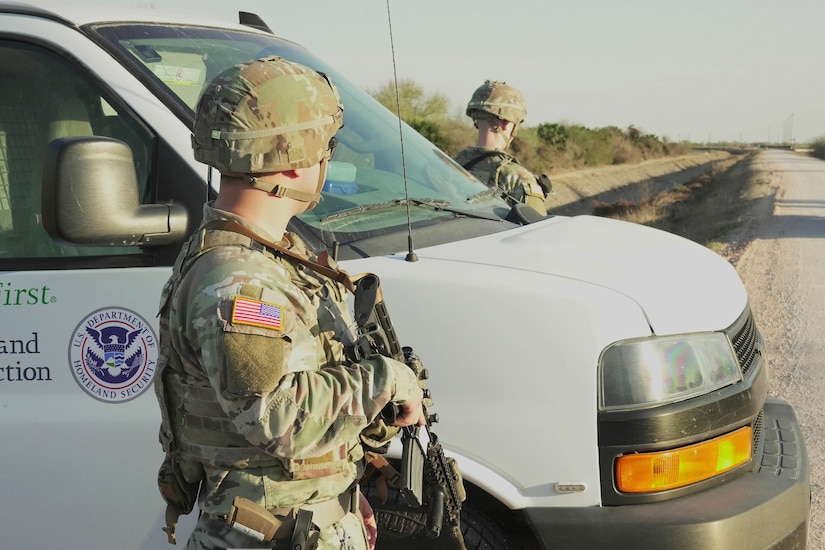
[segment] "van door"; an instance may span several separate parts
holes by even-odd
[[[0,39],[0,195],[0,429],[5,443],[0,446],[0,485],[3,489],[0,512],[5,521],[0,543],[5,548],[43,547],[108,548],[166,548],[166,537],[161,531],[164,507],[154,480],[163,455],[156,437],[160,419],[152,385],[158,354],[156,315],[160,290],[171,270],[164,255],[134,247],[93,247],[54,242],[42,227],[41,176],[45,146],[54,138],[78,135],[98,135],[120,139],[132,148],[139,195],[144,202],[155,202],[160,195],[155,159],[164,157],[161,140],[99,81],[68,57],[37,43]],[[180,536],[185,541],[191,526],[182,525]]]

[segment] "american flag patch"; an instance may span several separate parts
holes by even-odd
[[[236,324],[243,324],[279,330],[282,329],[283,310],[281,306],[237,296],[234,299],[231,321]]]

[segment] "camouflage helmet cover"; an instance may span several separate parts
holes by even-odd
[[[197,104],[192,140],[195,159],[218,169],[221,173],[232,176],[276,172],[313,166],[321,161],[327,152],[330,140],[343,124],[343,107],[337,90],[325,74],[275,56],[238,64],[226,70],[213,79],[203,92]]]
[[[474,119],[494,117],[515,123],[517,125],[523,122],[527,113],[526,103],[520,91],[504,82],[487,80],[475,90],[467,106],[466,115]]]

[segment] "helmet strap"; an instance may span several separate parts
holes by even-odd
[[[315,193],[314,194],[314,200],[312,200],[305,211],[312,210],[318,203],[321,199],[321,191],[325,183],[329,165],[329,157],[325,155],[322,159],[320,163],[319,178]]]
[[[310,203],[306,211],[310,210],[316,206],[321,199],[321,190],[325,182],[328,169],[328,160],[324,157],[320,163],[319,178],[315,193],[310,193],[304,192],[281,185],[273,185],[262,182],[255,176],[250,175],[250,185],[255,188],[265,191],[273,196],[290,198],[300,202]]]
[[[505,138],[506,146],[505,144],[505,149],[509,147],[509,146],[512,142],[516,134],[519,125],[515,122],[511,122],[512,126],[512,128],[508,135]]]

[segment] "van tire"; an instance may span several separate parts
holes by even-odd
[[[425,513],[408,507],[398,489],[389,488],[386,502],[382,503],[375,486],[371,481],[360,488],[372,506],[378,526],[378,541],[375,550],[415,550],[423,548],[435,550],[451,550],[455,548],[446,529],[442,529],[440,537],[436,539],[429,538],[425,532]],[[513,548],[504,532],[494,520],[465,501],[461,510],[461,529],[467,550],[509,550]]]

